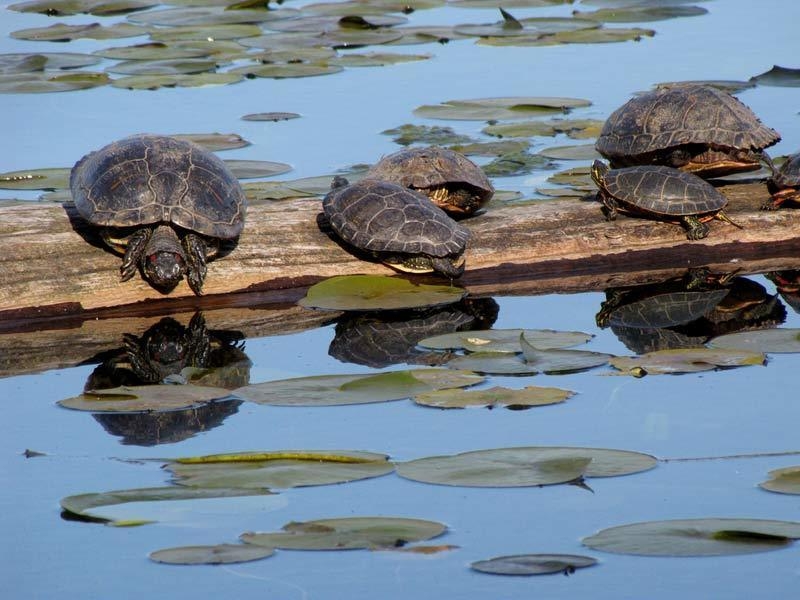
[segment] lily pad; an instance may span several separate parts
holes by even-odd
[[[670,88],[678,86],[683,86],[690,84],[709,86],[734,95],[739,93],[747,89],[753,88],[757,85],[754,81],[734,80],[704,79],[706,80],[687,80],[668,82],[661,82],[652,86],[655,88]]]
[[[546,158],[561,160],[590,160],[602,158],[600,154],[595,149],[594,144],[584,144],[580,145],[576,145],[551,147],[540,150],[537,154]]]
[[[573,15],[578,18],[589,19],[604,22],[627,23],[638,23],[658,21],[681,17],[706,15],[709,10],[697,6],[675,5],[662,6],[654,5],[637,5],[626,7],[605,8],[594,11],[574,11]]]
[[[167,26],[197,26],[243,24],[260,23],[292,17],[299,14],[299,10],[286,8],[268,10],[229,10],[225,7],[180,7],[149,11],[128,16],[129,21],[148,25]]]
[[[59,405],[65,408],[82,411],[124,413],[151,411],[159,412],[201,406],[213,400],[229,396],[231,392],[222,388],[188,385],[146,385],[144,386],[128,386],[85,392],[79,396],[59,401]]]
[[[180,459],[166,464],[164,468],[170,471],[176,483],[183,486],[209,488],[270,489],[286,489],[296,487],[336,484],[375,477],[391,473],[394,469],[387,456],[375,453],[333,450],[327,451],[281,451],[215,455]]]
[[[427,26],[421,25],[419,26],[401,26],[392,29],[397,33],[401,33],[402,37],[387,44],[392,46],[397,45],[412,45],[438,43],[443,44],[453,40],[467,39],[472,36],[461,35],[454,31],[454,27],[443,25],[433,25]]]
[[[207,73],[178,74],[132,75],[115,79],[110,83],[114,87],[123,89],[140,90],[153,90],[165,87],[169,88],[180,87],[198,87],[210,85],[226,85],[241,82],[244,78],[243,74],[229,73],[205,72]]]
[[[176,59],[172,60],[134,60],[121,62],[107,68],[107,72],[125,75],[168,75],[201,73],[215,70],[217,65],[215,60],[201,59]]]
[[[342,28],[353,29],[373,30],[382,27],[388,27],[406,23],[409,19],[396,15],[383,14],[375,15],[360,15],[353,13],[345,16],[331,15],[321,15],[303,16],[291,19],[286,19],[270,23],[269,29],[274,31],[293,32],[304,32],[321,33]]]
[[[50,16],[65,16],[86,13],[98,16],[106,16],[124,14],[156,6],[158,2],[153,0],[32,0],[9,5],[7,9],[24,13],[38,13]]]
[[[233,160],[229,159],[224,161],[225,163],[237,178],[242,179],[269,177],[285,173],[292,170],[292,166],[288,164],[279,162],[256,160]]]
[[[770,70],[755,76],[750,79],[759,85],[783,87],[796,87],[800,86],[800,69],[795,69],[774,65]]]
[[[61,499],[60,504],[63,510],[86,519],[118,526],[140,525],[150,522],[133,519],[115,520],[93,514],[90,509],[135,502],[173,501],[268,495],[272,493],[265,490],[214,489],[191,488],[175,486],[121,490],[98,493],[91,493],[69,496]]]
[[[717,518],[698,519],[669,520],[636,523],[605,529],[582,540],[583,544],[593,549],[616,553],[649,556],[713,556],[747,554],[774,550],[788,545],[795,539],[800,538],[800,522],[753,519]]]
[[[101,62],[101,58],[90,54],[74,53],[51,53],[43,52],[41,53],[14,53],[0,54],[0,74],[4,75],[18,73],[38,72],[43,70],[72,69],[90,66]]]
[[[195,143],[210,151],[217,151],[242,148],[250,145],[250,142],[244,139],[238,134],[231,134],[210,133],[206,134],[174,134],[173,137]]]
[[[447,285],[416,284],[406,279],[398,277],[362,275],[332,277],[310,287],[305,297],[299,301],[299,305],[309,308],[332,310],[393,310],[444,305],[457,302],[466,296],[466,292],[463,288]]]
[[[599,134],[604,122],[596,119],[547,119],[489,125],[482,130],[484,134],[500,137],[518,137],[551,136],[562,133],[571,138],[580,139],[595,137]]]
[[[768,329],[737,332],[716,337],[709,342],[709,346],[713,348],[740,350],[745,350],[770,354],[775,353],[795,353],[800,352],[800,329],[794,328],[776,328]]]
[[[447,530],[445,525],[432,521],[394,517],[351,517],[349,518],[325,519],[303,522],[291,522],[285,525],[282,532],[266,533],[244,533],[239,537],[243,542],[273,548],[302,550],[341,550],[403,546],[409,543],[427,540],[440,536]]]
[[[281,406],[326,406],[380,402],[409,398],[417,394],[434,390],[475,385],[483,381],[483,377],[471,372],[442,369],[414,369],[416,370],[393,371],[367,375],[328,375],[304,377],[266,382],[236,389],[233,393],[237,397],[257,403]]]
[[[785,494],[791,494],[796,495],[800,494],[800,466],[791,466],[770,471],[768,480],[759,484],[762,489],[773,492]]]
[[[521,151],[517,152],[512,152],[501,156],[483,166],[484,173],[490,177],[508,177],[528,174],[536,170],[550,167],[550,162],[547,158],[530,153],[526,151]]]
[[[168,564],[183,565],[198,565],[230,564],[248,562],[266,558],[274,554],[274,549],[264,546],[259,546],[244,544],[220,544],[211,546],[188,546],[168,548],[149,553],[149,558],[155,562]]]
[[[407,124],[380,132],[385,135],[393,136],[393,141],[398,144],[405,146],[416,143],[430,145],[445,145],[471,142],[472,138],[466,135],[456,133],[454,129],[450,127],[422,125],[408,124]]]
[[[509,155],[514,156],[526,153],[531,144],[528,140],[501,140],[503,141],[474,142],[463,144],[455,144],[448,147],[450,149],[465,155],[472,156],[486,156],[507,158]]]
[[[536,366],[530,365],[517,353],[482,351],[468,354],[464,356],[458,356],[446,363],[448,368],[457,369],[492,375],[534,375],[540,372]]]
[[[590,106],[589,100],[561,97],[498,97],[469,100],[450,100],[437,105],[424,105],[413,110],[416,116],[424,118],[464,120],[482,120],[519,119],[527,118],[536,114],[549,114],[569,111],[572,108]]]
[[[502,556],[474,562],[469,566],[474,570],[485,573],[501,575],[535,575],[559,573],[571,574],[578,568],[588,567],[597,564],[597,560],[591,557],[578,555],[554,554],[522,554],[516,555]]]
[[[476,43],[480,45],[493,46],[544,46],[562,44],[585,43],[612,43],[630,41],[639,41],[645,37],[651,37],[655,35],[655,31],[650,29],[634,28],[595,28],[561,32],[549,35],[524,35],[508,37],[488,37],[479,39]]]
[[[473,352],[500,352],[517,353],[521,352],[520,335],[524,334],[526,340],[541,349],[564,348],[585,344],[595,336],[587,333],[574,331],[559,331],[547,329],[492,329],[490,330],[454,332],[425,338],[418,343],[421,346],[433,349],[446,350],[464,349]]]
[[[209,41],[213,44],[217,44],[221,41],[235,40],[262,35],[262,29],[256,24],[229,24],[223,25],[217,24],[215,25],[180,26],[174,26],[163,28],[157,28],[150,31],[149,36],[151,40],[158,42],[197,41]],[[236,44],[242,48],[246,47]]]
[[[346,0],[341,2],[327,2],[307,4],[303,7],[303,11],[318,14],[343,16],[356,15],[364,16],[369,15],[377,15],[395,12],[408,12],[441,6],[445,4],[445,0],[371,0],[367,2],[360,0]]]
[[[512,389],[495,386],[487,389],[468,391],[458,389],[440,390],[417,395],[413,399],[417,404],[439,408],[464,408],[472,406],[476,406],[493,408],[499,406],[518,409],[560,403],[573,396],[574,392],[558,388],[529,386],[523,389]]]
[[[286,64],[262,64],[246,65],[234,68],[228,72],[237,73],[249,78],[273,78],[277,79],[307,77],[326,75],[337,73],[342,71],[343,67],[333,64],[296,63]]]
[[[543,349],[535,346],[527,339],[523,332],[520,336],[520,343],[525,361],[528,366],[535,367],[539,372],[550,373],[561,373],[582,371],[606,364],[612,359],[613,355],[603,353],[587,351],[562,349]]]
[[[149,43],[120,47],[113,47],[95,51],[94,54],[100,57],[118,60],[170,60],[205,57],[207,54],[204,50],[199,48],[181,47],[171,45],[161,42],[151,42]]]
[[[263,112],[261,113],[252,113],[241,116],[242,120],[249,121],[270,121],[274,122],[298,118],[302,115],[296,113],[284,112]]]
[[[25,73],[9,75],[0,75],[0,93],[49,93],[81,90],[106,85],[112,81],[106,73],[80,72],[52,75],[47,73]]]
[[[52,168],[50,169],[41,169],[25,170],[0,173],[0,188],[5,189],[30,190],[52,190],[65,189],[69,188],[69,181],[70,169],[64,168]]]
[[[637,376],[641,376],[645,374],[675,374],[708,371],[720,368],[728,368],[740,366],[761,365],[765,364],[766,358],[764,354],[745,350],[722,348],[688,348],[684,349],[670,349],[651,352],[635,357],[615,357],[610,360],[610,365],[621,371]]]
[[[25,29],[12,32],[10,36],[16,39],[35,41],[43,41],[66,42],[84,38],[99,40],[124,38],[145,35],[150,31],[146,28],[126,23],[117,23],[106,26],[96,23],[77,25],[70,25],[58,23],[48,27]]]
[[[363,54],[349,53],[330,60],[331,64],[338,65],[344,67],[364,67],[381,66],[426,60],[433,57],[429,54],[419,54],[379,53],[374,52]]]

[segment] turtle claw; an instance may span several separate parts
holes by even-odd
[[[206,260],[207,247],[203,239],[196,235],[192,234],[187,234],[183,240],[183,246],[186,253],[187,261],[187,281],[192,291],[197,295],[202,295],[202,289],[204,280],[207,273]]]
[[[122,282],[128,281],[136,274],[138,264],[150,239],[152,231],[148,228],[143,228],[135,232],[129,239],[120,269],[121,277]]]

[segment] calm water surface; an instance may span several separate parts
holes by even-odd
[[[81,392],[95,364],[0,379],[0,394],[9,417],[0,445],[0,512],[4,531],[0,593],[3,598],[140,598],[144,597],[331,598],[754,598],[789,597],[800,581],[798,548],[751,556],[695,559],[629,557],[586,551],[579,539],[603,528],[640,520],[720,516],[800,520],[797,497],[769,494],[756,488],[768,470],[800,463],[796,456],[661,463],[655,470],[629,477],[591,480],[592,493],[574,486],[521,489],[472,489],[423,485],[391,476],[344,485],[295,489],[275,496],[122,507],[107,514],[154,516],[160,523],[137,528],[116,528],[62,520],[57,501],[70,494],[165,485],[167,476],[156,463],[117,460],[251,450],[348,448],[384,452],[399,460],[499,446],[552,445],[624,448],[668,458],[797,451],[800,408],[796,400],[797,355],[774,355],[766,366],[675,377],[613,378],[602,369],[580,374],[526,378],[492,377],[492,386],[553,385],[579,392],[563,405],[521,411],[494,410],[436,411],[406,402],[324,408],[278,408],[245,403],[220,426],[178,443],[149,446],[123,445],[87,413],[62,410],[54,402]],[[594,105],[573,115],[602,119],[635,92],[662,81],[690,79],[747,79],[777,64],[797,68],[799,6],[794,2],[705,1],[706,16],[651,23],[658,35],[637,43],[529,48],[488,48],[466,41],[407,49],[435,53],[433,60],[383,68],[348,69],[333,76],[288,80],[253,80],[235,86],[135,92],[106,88],[74,93],[0,96],[5,122],[0,170],[69,166],[88,151],[133,132],[237,132],[253,145],[224,154],[225,158],[276,160],[293,164],[292,178],[325,174],[398,149],[381,131],[409,122],[451,125],[460,133],[478,134],[484,123],[424,121],[411,115],[416,106],[449,100],[493,96],[554,95],[588,98]],[[264,561],[227,567],[170,567],[149,562],[146,554],[162,547],[233,542],[246,530],[274,530],[291,520],[382,514],[431,519],[446,523],[451,531],[442,540],[461,549],[428,557],[385,552],[284,552]],[[310,374],[369,372],[366,367],[342,363],[328,355],[333,325],[298,334],[247,339],[251,383]],[[590,294],[502,298],[496,326],[581,330],[597,335],[587,348],[619,354],[630,353],[609,330],[599,330],[593,321],[604,295]],[[568,577],[504,578],[471,573],[466,566],[476,559],[527,552],[587,553],[600,559],[601,565]],[[738,96],[784,136],[774,155],[800,149],[798,88],[756,87]],[[65,45],[15,41],[7,34],[18,29],[50,25],[53,20],[4,10],[0,22],[0,52],[90,51],[113,44],[82,40]],[[412,13],[411,24],[490,23],[497,19],[496,11],[443,8]],[[303,118],[277,124],[240,121],[244,113],[292,110]],[[550,174],[496,180],[498,187],[529,193]],[[513,10],[517,17],[568,14],[576,6]],[[800,327],[800,317],[789,308],[785,327]],[[85,15],[57,20],[75,24],[97,20]],[[44,458],[24,459],[25,448],[48,453]],[[775,286],[756,277],[772,294]],[[114,41],[119,46],[144,40]]]

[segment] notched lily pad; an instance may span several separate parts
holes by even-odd
[[[82,90],[109,84],[111,80],[107,73],[75,72],[60,74],[40,73],[26,73],[7,75],[0,75],[0,93],[49,93]]]
[[[195,143],[210,151],[217,151],[242,148],[250,145],[250,142],[246,140],[237,134],[208,133],[206,134],[174,134],[173,137]]]
[[[512,389],[497,386],[487,389],[466,391],[461,389],[439,390],[418,395],[413,398],[414,402],[421,405],[439,408],[462,408],[479,406],[491,408],[502,406],[507,408],[520,409],[559,403],[573,396],[574,392],[558,388],[529,386],[522,389]]]
[[[611,366],[623,372],[637,376],[641,376],[645,374],[674,374],[700,372],[733,367],[765,364],[767,358],[761,353],[744,350],[721,348],[689,348],[687,349],[670,349],[651,352],[635,357],[615,357],[610,360]]]
[[[331,59],[330,63],[344,67],[364,67],[381,66],[426,60],[432,58],[432,54],[417,54],[381,53],[374,52],[362,54],[350,53]]]
[[[292,170],[292,166],[286,163],[258,160],[234,160],[228,159],[224,161],[229,168],[237,178],[242,179],[269,177],[274,176],[288,172]]]
[[[169,26],[199,26],[261,23],[295,16],[300,12],[296,9],[283,8],[279,9],[263,10],[254,9],[230,10],[223,6],[205,6],[203,7],[180,7],[149,11],[132,15],[127,18],[131,21],[148,25]]]
[[[446,350],[464,349],[473,352],[501,352],[516,353],[521,352],[520,335],[540,349],[564,348],[584,344],[593,338],[592,334],[574,331],[560,331],[545,329],[492,329],[490,330],[455,332],[425,338],[418,343],[422,346],[433,349]]]
[[[258,64],[241,66],[230,70],[229,72],[238,73],[249,78],[276,78],[274,79],[308,77],[326,75],[337,73],[342,71],[344,67],[333,64],[296,63],[289,63],[285,64]]]
[[[559,573],[570,575],[577,569],[597,565],[597,560],[591,557],[579,555],[553,554],[521,554],[517,555],[502,556],[474,562],[469,566],[473,569],[480,572],[499,575],[537,575]]]
[[[593,11],[573,11],[573,16],[584,19],[589,19],[604,22],[627,23],[638,23],[658,21],[681,17],[707,15],[707,9],[697,6],[675,5],[661,6],[653,4],[649,5],[632,6],[621,8],[604,8]]]
[[[117,78],[111,82],[112,87],[134,90],[154,90],[164,87],[168,88],[181,87],[199,87],[211,85],[226,85],[240,82],[244,79],[243,75],[232,73],[204,72],[206,73],[182,74],[168,74],[134,75]]]
[[[754,553],[774,550],[788,545],[795,539],[800,538],[800,523],[785,521],[725,518],[708,518],[643,522],[609,528],[583,539],[583,544],[593,549],[616,553],[649,556],[716,556]]]
[[[207,546],[188,546],[168,548],[149,553],[150,560],[160,563],[178,565],[196,565],[201,564],[205,565],[230,564],[248,562],[266,558],[274,554],[274,549],[268,547],[243,544],[220,544]]]
[[[523,332],[520,336],[520,343],[525,361],[528,366],[536,368],[540,372],[553,374],[582,371],[606,364],[614,357],[610,354],[588,351],[561,349],[543,349],[532,344],[526,337]]]
[[[161,28],[154,28],[149,34],[150,39],[156,42],[201,41],[217,44],[221,41],[234,40],[258,36],[262,34],[261,28],[254,24],[231,24],[223,25],[218,24],[214,25],[180,26],[173,26]],[[246,50],[245,46],[236,45]]]
[[[70,25],[58,23],[47,27],[26,29],[15,31],[10,34],[11,38],[34,41],[43,41],[66,42],[77,39],[86,38],[98,40],[124,38],[145,35],[150,31],[146,28],[126,23],[120,23],[104,26],[99,23],[94,23],[79,25]]]
[[[69,409],[94,412],[132,413],[139,412],[160,412],[201,406],[213,400],[230,396],[230,391],[222,388],[188,385],[168,385],[127,386],[86,392],[79,396],[59,401],[58,405]]]
[[[262,113],[252,113],[241,116],[242,120],[249,121],[272,121],[274,122],[298,118],[302,115],[296,113],[284,112],[264,112]]]
[[[537,152],[538,155],[547,158],[561,160],[581,160],[581,161],[597,159],[602,157],[595,149],[593,144],[583,144],[581,145],[576,145],[552,147],[546,148]]]
[[[7,6],[9,10],[26,13],[38,13],[50,16],[65,16],[86,13],[98,16],[106,16],[124,14],[152,7],[159,3],[155,0],[32,0],[30,1],[17,3]]]
[[[444,305],[460,301],[466,294],[465,289],[449,285],[416,284],[406,279],[398,277],[362,275],[332,277],[310,287],[305,297],[298,302],[303,307],[330,310],[349,310],[354,311],[393,310]]]
[[[768,480],[759,484],[762,489],[773,492],[785,494],[792,494],[796,495],[800,494],[800,466],[791,466],[770,471]]]
[[[273,548],[302,550],[340,550],[395,547],[401,547],[409,543],[427,540],[440,536],[447,530],[445,525],[432,521],[394,517],[349,517],[351,518],[325,519],[303,522],[291,522],[285,525],[282,532],[266,533],[244,533],[239,537],[244,542]]]
[[[213,71],[217,68],[217,61],[197,58],[193,59],[151,60],[138,60],[124,61],[108,67],[106,71],[112,73],[126,75],[163,75],[192,74]]]
[[[800,352],[800,329],[794,328],[776,328],[768,329],[737,332],[716,337],[709,342],[709,347],[722,349],[743,350],[765,353],[795,353]]]
[[[69,188],[69,181],[70,169],[64,168],[53,168],[49,169],[42,169],[24,170],[0,173],[0,188],[5,189],[30,190],[56,190]]]
[[[591,102],[581,99],[561,97],[498,97],[467,100],[450,100],[437,105],[424,105],[414,109],[414,113],[417,117],[440,119],[474,120],[524,119],[536,114],[549,114],[568,111],[573,108],[589,106]]]

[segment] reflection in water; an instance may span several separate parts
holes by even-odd
[[[346,314],[337,321],[334,338],[329,347],[329,355],[341,361],[379,368],[399,363],[418,364],[433,366],[445,363],[452,358],[451,354],[417,348],[417,343],[426,337],[459,331],[488,329],[494,324],[500,308],[493,298],[466,299],[455,304],[427,309]]]
[[[776,285],[778,292],[783,299],[796,313],[800,313],[800,270],[791,270],[777,271],[766,273],[765,276]]]
[[[786,319],[786,309],[777,296],[769,295],[763,285],[743,277],[713,277],[702,271],[692,271],[684,277],[655,284],[631,287],[609,289],[596,318],[599,327],[609,327],[628,349],[638,354],[659,350],[700,347],[713,337],[742,330],[776,327]]]
[[[208,330],[202,313],[197,312],[186,327],[171,317],[165,317],[139,336],[129,333],[123,334],[123,347],[99,356],[101,362],[90,375],[84,387],[85,391],[127,386],[156,384],[168,381],[233,389],[249,383],[251,362],[244,351],[244,336],[238,331]],[[122,444],[150,445],[177,442],[192,436],[196,433],[216,427],[228,416],[237,412],[240,400],[218,401],[201,407],[172,411],[153,411],[137,413],[104,413],[92,415],[110,434],[122,437]]]

